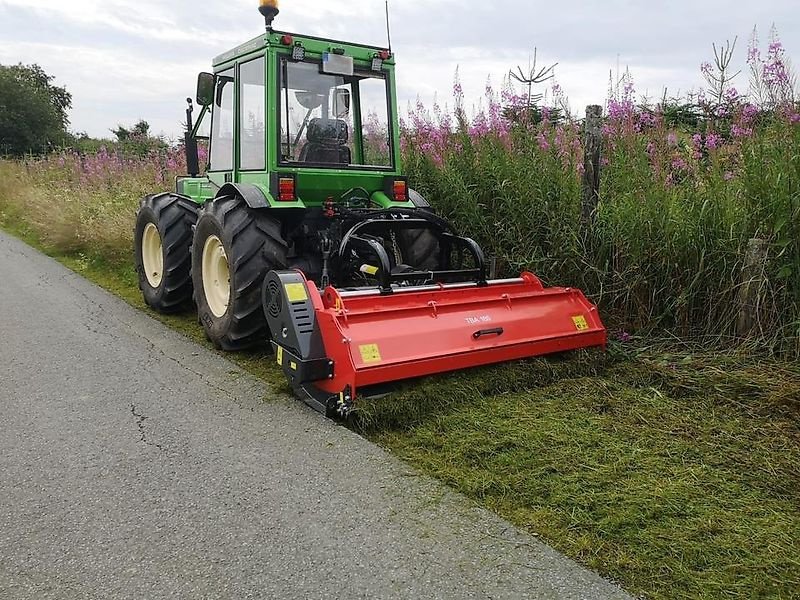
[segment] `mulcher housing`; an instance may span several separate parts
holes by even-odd
[[[214,59],[214,72],[199,76],[197,102],[203,108],[194,127],[192,101],[186,114],[192,131],[185,137],[190,176],[177,178],[175,193],[146,198],[137,221],[137,261],[141,286],[150,305],[159,310],[174,310],[176,299],[193,297],[206,334],[218,347],[234,350],[271,340],[278,362],[300,398],[329,415],[347,416],[357,400],[385,383],[457,369],[606,344],[606,333],[595,307],[578,289],[544,287],[537,277],[527,272],[515,279],[490,281],[483,251],[473,240],[459,235],[409,184],[402,171],[395,77],[395,58],[387,49],[274,31],[269,26],[266,33]],[[196,139],[209,139],[210,161],[200,176]],[[278,12],[275,0],[260,0],[269,25]],[[186,206],[196,208],[185,217]]]

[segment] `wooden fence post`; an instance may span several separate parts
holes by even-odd
[[[498,275],[498,262],[497,257],[493,256],[489,258],[489,272],[488,277],[492,280],[497,279]]]
[[[741,281],[738,298],[739,310],[739,317],[737,323],[737,336],[745,337],[751,334],[760,321],[759,306],[760,293],[765,282],[764,267],[767,261],[769,245],[765,239],[750,239],[748,245],[747,252],[741,274]]]
[[[584,145],[585,149],[582,202],[582,224],[585,229],[592,228],[599,202],[601,153],[602,145],[602,126],[603,108],[598,105],[591,105],[586,107],[586,118],[584,126]]]

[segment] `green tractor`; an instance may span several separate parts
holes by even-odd
[[[475,244],[456,237],[402,175],[393,55],[386,49],[320,39],[267,29],[266,33],[214,59],[214,73],[200,73],[196,101],[203,109],[193,125],[191,99],[186,117],[192,130],[186,141],[189,176],[177,178],[176,191],[145,197],[136,223],[136,263],[143,295],[150,308],[166,313],[183,310],[192,298],[209,339],[220,348],[239,351],[267,339],[267,322],[262,308],[261,283],[270,270],[298,269],[322,286],[353,287],[375,284],[390,290],[393,284],[430,281],[430,271],[442,272],[433,279],[445,281],[476,275],[472,271],[456,273],[440,261],[442,235],[452,244],[471,251],[485,280],[483,256]],[[201,177],[196,143],[202,130],[208,131],[209,163]]]
[[[347,415],[353,407],[357,389],[438,372],[606,343],[606,334],[595,308],[577,289],[547,289],[529,272],[516,279],[489,282],[483,250],[472,240],[458,235],[409,184],[402,171],[394,57],[389,49],[274,31],[270,25],[278,11],[275,0],[261,0],[261,11],[267,19],[267,32],[214,59],[213,72],[199,74],[196,101],[202,110],[193,124],[194,103],[188,99],[186,141],[188,176],[177,178],[175,191],[148,196],[141,203],[135,231],[136,265],[146,304],[162,313],[176,312],[194,304],[207,337],[220,349],[234,351],[271,341],[279,362],[296,392],[313,407],[330,415]],[[207,139],[210,159],[201,176],[197,139]]]

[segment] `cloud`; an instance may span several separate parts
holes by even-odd
[[[577,113],[588,103],[604,103],[610,73],[630,67],[639,92],[659,97],[666,85],[673,94],[702,86],[698,65],[711,57],[711,43],[739,36],[738,61],[742,63],[750,30],[757,24],[766,40],[770,25],[776,22],[789,52],[800,49],[800,26],[794,0],[766,0],[738,8],[723,0],[652,2],[625,0],[551,2],[506,0],[483,3],[448,0],[391,0],[393,46],[399,60],[398,79],[402,108],[419,95],[428,105],[436,95],[442,105],[450,101],[456,67],[470,104],[478,104],[489,76],[497,90],[511,67],[525,64],[536,46],[542,65],[558,62],[557,77]],[[183,112],[183,99],[193,92],[197,71],[208,69],[212,58],[263,31],[255,0],[160,1],[156,0],[0,0],[0,63],[39,63],[74,95],[73,128],[95,135],[108,135],[109,128],[145,117],[155,130],[177,137]],[[282,29],[376,45],[385,45],[384,0],[283,0],[277,26]],[[741,89],[748,85],[744,74],[737,83]]]

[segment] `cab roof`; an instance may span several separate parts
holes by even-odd
[[[356,60],[369,61],[375,57],[376,53],[387,49],[386,48],[322,38],[294,33],[271,30],[240,45],[235,48],[216,57],[212,62],[215,68],[227,65],[236,59],[265,49],[288,49],[287,45],[283,43],[285,36],[291,36],[293,45],[301,44],[308,53],[321,55],[326,52],[342,51]],[[394,55],[383,63],[394,66]]]

